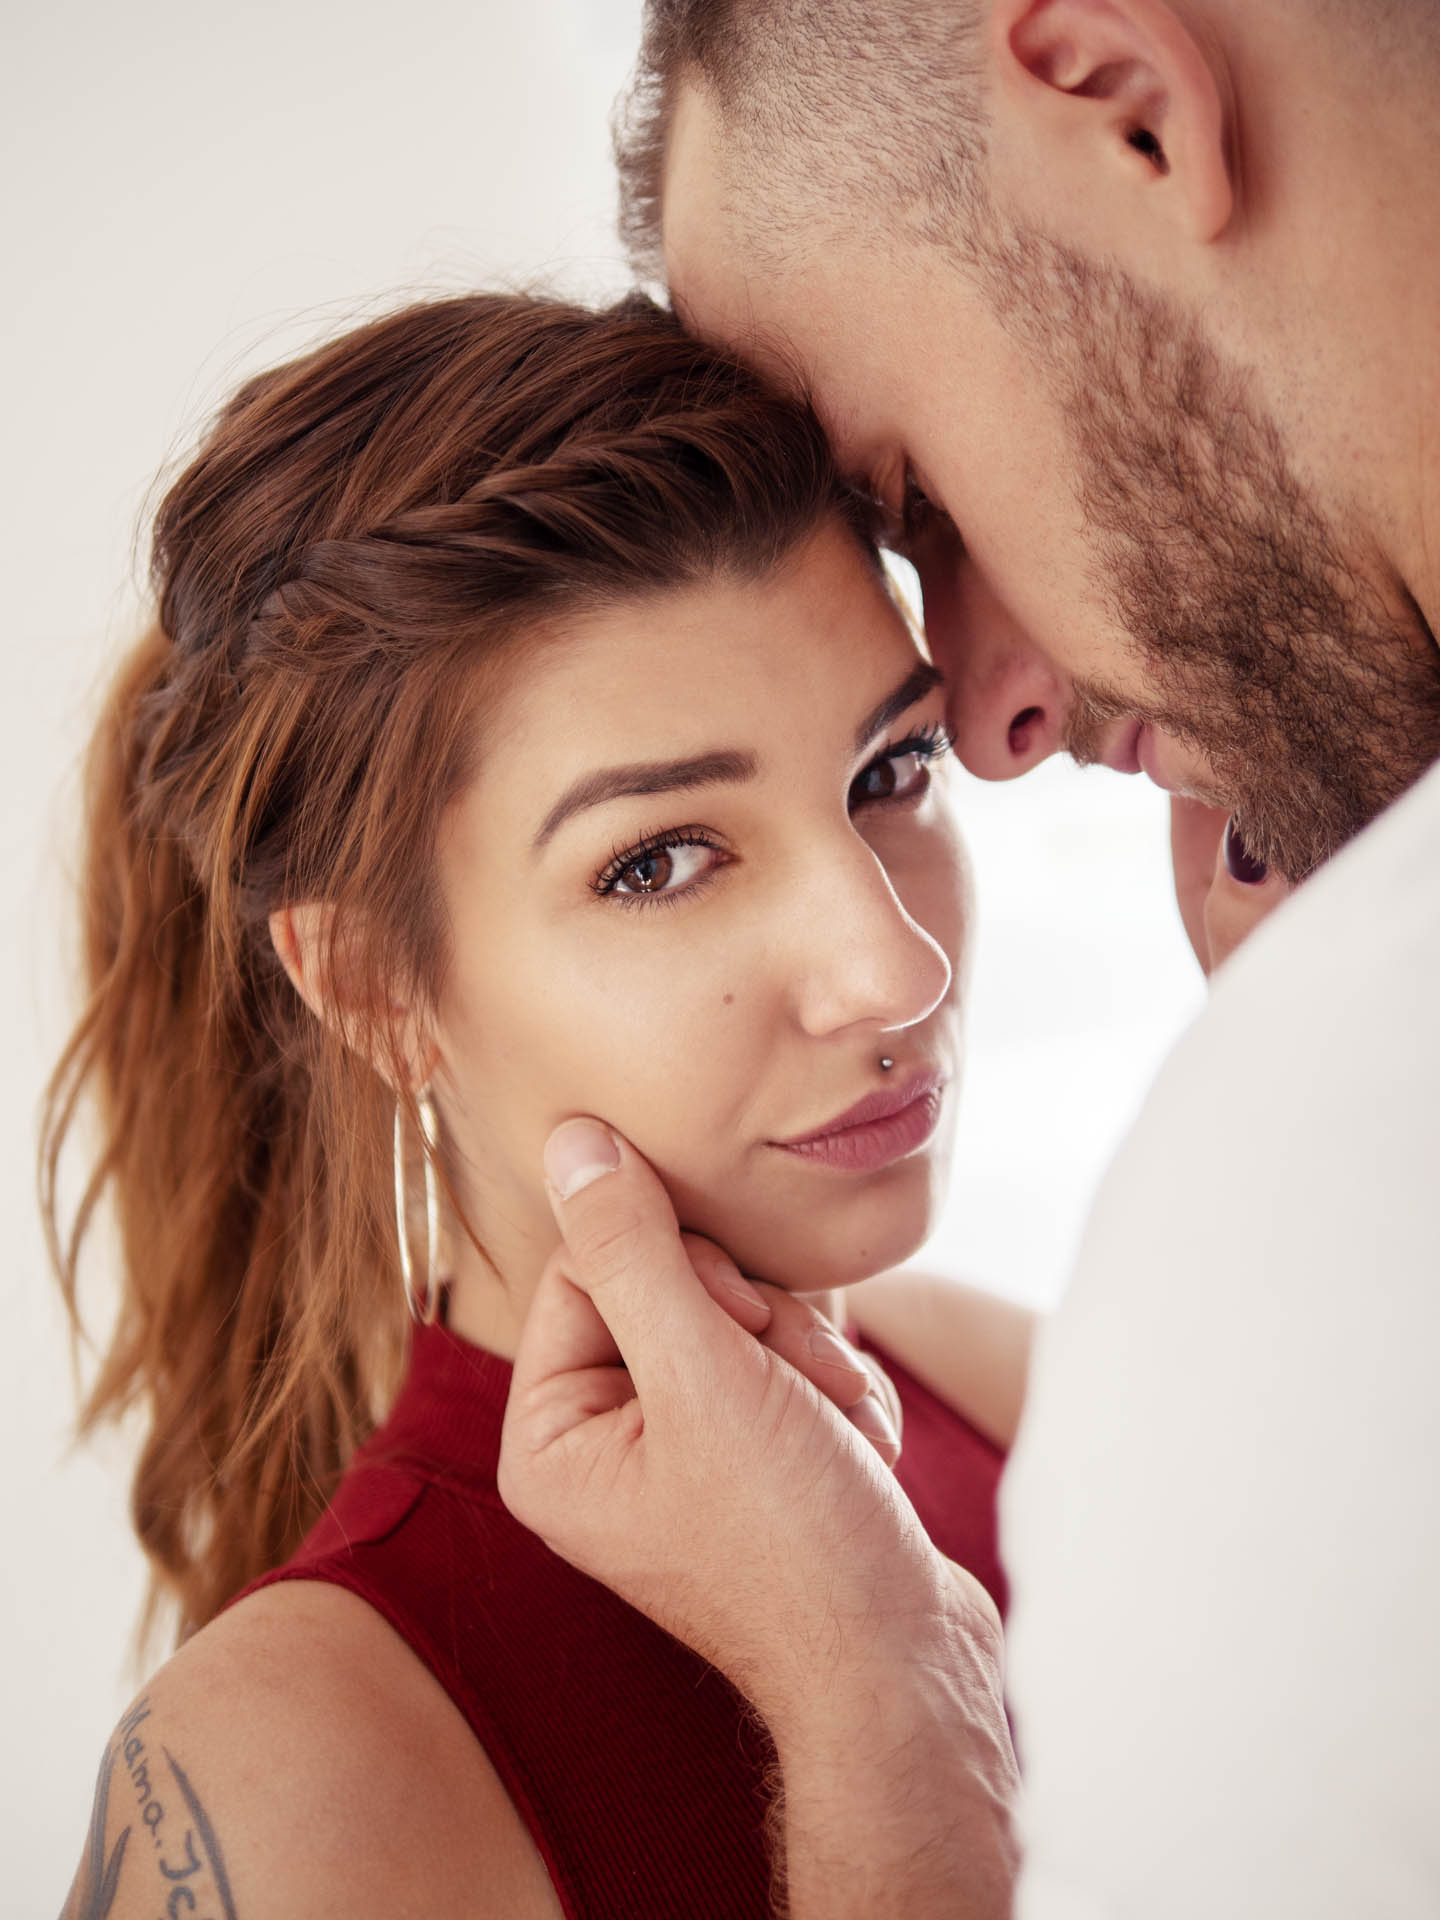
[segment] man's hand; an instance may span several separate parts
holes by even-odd
[[[984,1590],[937,1553],[884,1463],[824,1394],[788,1360],[810,1309],[747,1284],[717,1250],[681,1237],[663,1186],[639,1154],[595,1121],[569,1121],[554,1134],[546,1168],[565,1245],[542,1277],[519,1348],[502,1442],[499,1485],[508,1507],[551,1546],[710,1659],[757,1705],[774,1735],[784,1777],[790,1905],[796,1920],[1005,1914],[1015,1862],[1008,1818],[1016,1780],[1002,1700],[999,1620]]]
[[[1171,800],[1171,844],[1177,901],[1186,932],[1204,972],[1209,976],[1268,914],[1293,891],[1286,880],[1254,862],[1232,829],[1227,811],[1178,795]]]
[[[887,1468],[899,1454],[894,1419],[872,1373],[815,1309],[799,1299],[745,1280],[718,1247],[681,1234],[661,1183],[634,1150],[595,1122],[577,1121],[557,1130],[546,1169],[566,1242],[541,1278],[518,1353],[502,1446],[500,1486],[508,1505],[548,1543],[706,1655],[760,1704],[773,1707],[793,1677],[792,1645],[866,1618],[885,1586],[929,1596],[940,1562]],[[794,1632],[776,1633],[779,1618],[794,1622]]]

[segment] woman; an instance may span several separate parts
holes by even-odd
[[[930,774],[946,745],[938,677],[917,649],[815,422],[637,301],[605,314],[498,296],[406,309],[242,389],[160,509],[154,548],[159,622],[122,671],[93,750],[86,932],[92,999],[54,1081],[45,1148],[50,1222],[71,1309],[80,1241],[100,1195],[112,1194],[124,1247],[125,1297],[86,1418],[142,1400],[151,1419],[133,1490],[136,1525],[186,1642],[125,1718],[107,1751],[72,1913],[743,1914],[768,1910],[766,1734],[716,1673],[549,1553],[500,1506],[493,1479],[509,1366],[528,1300],[557,1239],[540,1172],[542,1142],[566,1113],[603,1110],[660,1170],[684,1224],[777,1290],[770,1334],[895,1459],[891,1416],[800,1300],[877,1274],[924,1239],[944,1181],[968,892],[962,849]],[[908,1488],[937,1541],[998,1591],[991,1524],[995,1450],[906,1377]],[[56,1217],[56,1169],[82,1093],[94,1089],[105,1121],[99,1163],[68,1234]],[[728,1267],[695,1245],[718,1294]]]

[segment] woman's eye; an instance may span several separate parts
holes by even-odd
[[[930,763],[950,750],[951,740],[943,729],[903,741],[871,761],[852,782],[849,795],[851,810],[869,804],[914,800],[924,795],[931,783]]]
[[[645,897],[681,891],[703,876],[715,862],[715,849],[707,845],[678,842],[668,842],[650,846],[614,865],[601,888],[603,892],[629,897]]]
[[[851,784],[851,806],[870,802],[915,797],[928,787],[930,778],[928,765],[919,753],[913,751],[903,755],[890,755],[871,763]]]

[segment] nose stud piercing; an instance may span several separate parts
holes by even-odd
[[[888,1072],[894,1067],[895,1063],[894,1058],[882,1056],[879,1061],[879,1065],[882,1072]]]

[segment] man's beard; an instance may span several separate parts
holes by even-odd
[[[1302,880],[1393,801],[1440,755],[1440,651],[1417,611],[1408,625],[1391,616],[1358,573],[1338,534],[1290,469],[1278,427],[1256,407],[1243,372],[1226,366],[1193,323],[1116,271],[1097,267],[1040,235],[1001,232],[991,226],[976,251],[986,289],[1009,330],[1032,347],[1064,410],[1077,454],[1079,500],[1087,527],[1098,537],[1094,584],[1117,625],[1131,637],[1153,694],[1143,709],[1099,686],[1080,690],[1068,744],[1080,759],[1095,759],[1104,724],[1123,714],[1143,719],[1203,755],[1213,774],[1213,799],[1231,808],[1249,851],[1292,880]]]

